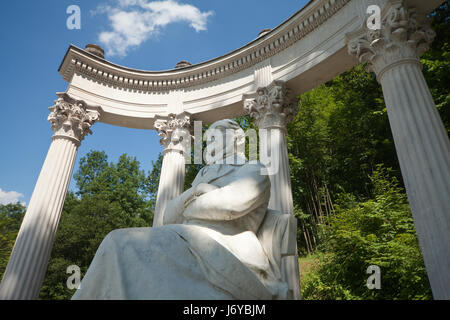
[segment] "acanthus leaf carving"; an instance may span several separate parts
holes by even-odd
[[[360,62],[368,62],[367,72],[375,72],[380,79],[385,70],[396,63],[408,60],[420,63],[419,57],[423,53],[428,50],[431,43],[436,35],[429,25],[427,21],[418,14],[415,8],[407,8],[402,1],[390,3],[386,14],[382,20],[381,29],[377,30],[366,29],[363,34],[349,41],[348,46],[349,53],[356,56]]]
[[[71,99],[71,98],[64,94],[58,97],[53,106],[49,108],[51,112],[48,117],[48,120],[51,124],[51,128],[54,133],[54,137],[65,137],[74,140],[79,144],[88,134],[92,134],[91,127],[93,124],[99,120],[99,112],[95,111],[88,111],[86,103],[84,101]]]
[[[190,135],[191,127],[191,115],[185,112],[178,115],[170,114],[166,117],[160,117],[155,120],[154,126],[158,134],[161,137],[160,142],[162,146],[163,144],[165,150],[177,150],[181,152],[185,153],[190,145],[191,133]]]
[[[254,97],[248,97],[244,99],[244,108],[248,114],[252,117],[259,128],[265,128],[276,127],[285,129],[287,125],[294,117],[298,110],[297,105],[291,95],[290,91],[282,81],[274,81],[272,84],[266,87],[258,88]]]

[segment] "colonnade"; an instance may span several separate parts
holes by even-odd
[[[368,65],[368,71],[375,72],[383,90],[391,128],[422,252],[435,299],[450,299],[450,156],[450,143],[421,70],[420,55],[427,50],[435,35],[424,18],[404,5],[404,1],[388,1],[384,10],[381,29],[375,30],[363,28],[347,36],[349,53]],[[75,160],[78,147],[94,123],[99,120],[99,113],[91,109],[82,101],[77,101],[61,93],[51,110],[49,118],[54,133],[49,150],[21,227],[0,287],[0,299],[37,299],[43,281]],[[286,139],[286,127],[296,112],[296,102],[292,98],[287,84],[277,80],[258,87],[254,95],[243,99],[243,107],[254,119],[259,128],[269,130],[272,134],[260,134],[260,148],[279,155],[279,168],[270,176],[272,185],[269,207],[284,213],[294,214]],[[155,211],[154,226],[161,226],[166,203],[183,192],[185,169],[185,159],[190,150],[186,138],[190,135],[194,114],[180,113],[156,118],[155,128],[161,136],[164,156]],[[284,268],[287,279],[296,299],[300,299],[300,293],[297,255],[287,258]]]

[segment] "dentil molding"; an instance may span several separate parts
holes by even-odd
[[[293,16],[280,26],[251,42],[247,45],[224,56],[202,63],[166,71],[155,72],[132,69],[116,65],[74,46],[70,46],[62,63],[59,70],[64,79],[69,82],[75,73],[103,84],[121,88],[147,92],[170,91],[200,85],[221,79],[238,72],[252,67],[289,47],[315,30],[352,0],[320,0],[313,3],[314,8],[309,6],[303,9],[306,14]]]

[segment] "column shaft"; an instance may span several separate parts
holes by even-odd
[[[265,144],[270,151],[270,155],[278,154],[279,159],[278,170],[273,174],[269,176],[271,181],[271,195],[269,203],[269,208],[280,212],[283,214],[289,214],[294,215],[293,201],[290,176],[289,162],[285,131],[279,128],[271,128],[266,140],[265,138],[260,136],[260,141]],[[282,271],[295,300],[300,300],[301,298],[298,259],[297,251],[296,254],[291,256],[286,256],[283,260]],[[274,139],[276,141],[270,141],[270,139]]]
[[[67,139],[54,139],[50,147],[45,161],[37,182],[25,216],[19,232],[1,284],[0,293],[0,299],[37,299],[46,272],[47,266],[68,187],[77,151],[75,142]]]
[[[348,35],[349,43],[349,53],[357,56],[360,61],[368,63],[368,71],[375,71],[383,89],[391,128],[406,189],[421,249],[432,290],[435,299],[450,299],[450,142],[421,70],[420,55],[428,49],[436,34],[429,26],[429,21],[414,8],[410,7],[405,0],[388,0],[384,9],[385,14],[379,30],[359,30],[354,34]]]
[[[155,122],[155,128],[162,138],[160,142],[164,147],[164,156],[161,170],[153,223],[153,227],[162,226],[166,206],[169,201],[182,194],[184,186],[186,155],[190,150],[192,137],[190,133],[191,123],[191,118],[189,113],[184,112],[180,114],[170,114],[166,117],[159,117]]]
[[[293,201],[291,186],[288,153],[286,139],[286,127],[289,122],[297,111],[297,106],[291,97],[288,89],[283,81],[274,81],[266,87],[262,87],[258,88],[256,94],[248,97],[244,97],[244,108],[255,120],[255,122],[260,130],[259,134],[260,138],[260,158],[267,156],[264,154],[267,150],[268,162],[272,162],[269,169],[271,184],[271,195],[269,203],[269,208],[278,211],[282,214],[294,214]],[[294,299],[301,299],[297,249],[295,254],[282,257],[282,268],[283,278],[288,284],[289,288],[292,292]],[[262,160],[267,167],[269,164]]]
[[[162,226],[163,224],[163,216],[167,203],[181,194],[184,188],[185,168],[185,158],[182,153],[174,150],[169,150],[164,156],[161,170],[154,218],[153,227]]]
[[[51,112],[48,118],[52,125],[54,135],[28,207],[17,237],[0,286],[0,299],[37,299],[45,276],[63,206],[73,169],[78,147],[86,135],[91,133],[90,128],[98,119],[99,115],[97,111],[87,111],[87,105],[82,101],[74,100],[65,93],[61,93],[53,106],[49,108]]]
[[[272,143],[264,142],[267,143],[271,155],[275,153],[279,155],[279,164],[278,171],[275,175],[270,175],[271,181],[271,197],[269,203],[269,208],[279,211],[286,214],[294,214],[293,202],[290,177],[289,163],[286,139],[286,135],[283,129],[273,128],[269,129],[270,133],[269,136],[276,140]],[[271,146],[276,146],[274,151]]]
[[[394,67],[385,72],[381,80],[390,123],[395,143],[399,161],[423,256],[435,299],[450,299],[450,151],[450,142],[422,73],[419,65],[415,63],[405,63]]]

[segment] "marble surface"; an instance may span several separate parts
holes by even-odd
[[[295,250],[295,241],[287,241],[295,221],[293,216],[268,209],[271,183],[268,176],[260,173],[264,167],[261,163],[225,164],[230,161],[219,161],[236,156],[234,146],[224,145],[223,158],[211,162],[199,172],[190,189],[168,202],[163,219],[164,225],[159,227],[116,230],[110,233],[101,244],[90,267],[73,299],[266,299],[284,299],[291,298],[287,283],[282,280],[281,257]],[[229,133],[226,129],[236,129],[237,124],[229,119],[214,123],[211,127],[222,130],[224,135]],[[226,141],[234,143],[234,138],[227,136]]]

